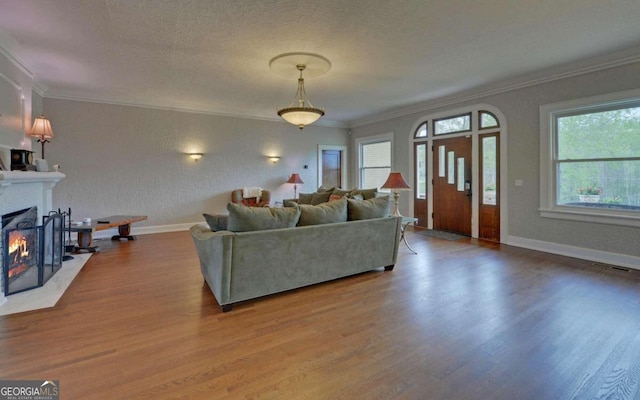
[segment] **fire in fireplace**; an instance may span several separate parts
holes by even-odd
[[[41,286],[62,266],[64,218],[60,213],[53,212],[43,218],[43,224],[38,226],[37,208],[33,207],[2,216],[2,237],[0,251],[0,265],[3,271],[2,275],[5,295],[8,295]]]

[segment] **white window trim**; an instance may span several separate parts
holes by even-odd
[[[556,150],[554,124],[556,115],[571,112],[597,110],[609,106],[623,106],[627,104],[637,103],[640,99],[640,89],[625,91],[561,102],[540,106],[540,205],[539,212],[542,217],[569,220],[628,226],[640,227],[640,213],[634,213],[622,210],[600,209],[595,209],[565,206],[556,204],[556,176],[553,163]]]
[[[388,141],[390,142],[391,152],[391,170],[394,171],[394,137],[394,132],[389,132],[391,133],[387,133],[374,136],[370,136],[359,139],[356,139],[357,158],[357,162],[356,169],[357,167],[356,177],[357,187],[362,189],[362,145]]]

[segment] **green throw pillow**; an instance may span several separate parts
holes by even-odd
[[[213,215],[204,213],[203,215],[207,223],[212,231],[216,231],[227,230],[228,216],[226,215],[217,215],[219,214]]]
[[[315,225],[342,222],[347,221],[347,203],[346,199],[337,200],[317,205],[299,205],[300,211],[301,211],[298,226]]]
[[[312,193],[300,193],[298,198],[297,201],[298,204],[311,204],[313,195]]]
[[[359,200],[347,199],[348,203],[348,220],[361,220],[385,217],[389,214],[389,196],[386,197],[374,198],[366,200]]]
[[[375,193],[377,192],[377,188],[372,188],[374,189],[354,189],[351,193],[352,197],[354,195],[360,194],[363,196],[364,200],[375,198]]]
[[[312,194],[311,205],[316,205],[328,202],[330,197],[332,193],[332,191],[327,191],[329,192],[317,192]]]
[[[273,229],[295,227],[300,217],[300,209],[297,207],[273,208],[265,207],[248,207],[240,204],[228,203],[227,208],[229,212],[227,230],[235,232],[255,231]]]

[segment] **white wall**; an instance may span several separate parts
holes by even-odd
[[[3,161],[6,168],[10,168],[9,149],[14,148],[20,148],[31,149],[31,141],[25,137],[26,130],[31,128],[32,114],[31,110],[32,88],[32,78],[27,71],[18,67],[19,64],[0,48],[0,157]]]
[[[178,229],[203,220],[201,213],[225,213],[231,190],[248,186],[259,186],[272,191],[272,202],[293,197],[293,187],[285,182],[291,173],[298,172],[304,182],[297,191],[312,192],[317,188],[317,145],[348,145],[347,130],[313,125],[301,130],[287,123],[218,116],[127,106],[44,98],[43,110],[51,121],[55,137],[46,147],[48,165],[59,164],[66,177],[54,190],[54,206],[64,209],[71,207],[74,218],[107,216],[113,214],[147,214],[149,219],[134,226],[152,231]],[[203,152],[205,156],[197,163],[187,156],[187,152]],[[278,163],[270,162],[268,155],[282,156]]]
[[[508,124],[508,173],[506,177],[508,184],[508,236],[506,242],[553,252],[627,265],[640,262],[640,229],[636,228],[542,218],[539,214],[540,156],[539,105],[631,89],[640,87],[640,62],[623,66],[557,80],[489,96],[479,96],[472,100],[457,102],[447,99],[447,106],[438,106],[438,101],[425,105],[424,111],[352,128],[351,145],[358,138],[389,132],[395,132],[394,149],[395,168],[407,176],[411,167],[408,160],[411,130],[423,115],[480,103],[487,103],[495,106],[504,113]],[[401,199],[401,212],[409,212],[409,195]],[[514,179],[523,179],[524,187],[515,187]],[[616,255],[630,256],[616,262]]]

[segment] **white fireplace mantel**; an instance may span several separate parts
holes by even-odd
[[[66,176],[63,173],[55,172],[16,171],[0,171],[0,216],[6,214],[37,205],[38,211],[38,220],[42,220],[42,216],[48,214],[52,209],[52,193],[54,186]],[[0,306],[6,301],[2,288],[0,291]]]
[[[24,171],[0,171],[0,186],[5,186],[13,184],[47,182],[53,182],[54,185],[65,177],[64,173],[56,172],[46,172]]]

